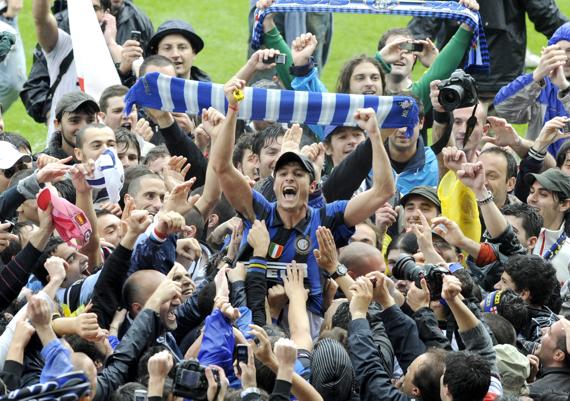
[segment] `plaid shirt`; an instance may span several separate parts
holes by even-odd
[[[517,340],[517,342],[519,349],[523,350],[528,354],[533,354],[540,342],[541,334],[542,329],[550,326],[559,320],[558,316],[547,307],[538,308],[530,306],[528,306],[528,310],[530,317],[529,327],[523,329],[523,333],[519,333]]]

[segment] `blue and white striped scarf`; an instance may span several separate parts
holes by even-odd
[[[408,135],[412,134],[414,126],[419,122],[418,108],[414,99],[406,96],[382,97],[374,96],[268,89],[247,87],[243,90],[245,97],[240,104],[238,118],[246,120],[261,120],[286,123],[298,123],[322,125],[349,126],[357,126],[353,114],[359,108],[373,108],[376,112],[380,128],[408,128]],[[191,114],[200,114],[203,109],[213,107],[220,111],[227,112],[228,103],[224,94],[223,85],[182,79],[153,72],[144,76],[130,89],[125,98],[125,114],[129,114],[134,104],[140,106],[174,112],[185,112]]]
[[[489,55],[481,17],[479,13],[471,10],[454,1],[375,0],[276,0],[275,4],[262,12],[256,9],[255,20],[252,35],[251,48],[258,49],[262,46],[263,20],[268,13],[307,12],[351,13],[362,14],[388,14],[451,19],[468,24],[473,30],[473,37],[465,70],[489,72]]]

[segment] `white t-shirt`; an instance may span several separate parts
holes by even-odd
[[[68,54],[73,49],[71,36],[63,30],[58,29],[58,40],[56,46],[48,53],[43,51],[47,61],[51,87],[59,74],[59,68],[62,62]],[[74,59],[63,76],[59,84],[54,93],[50,113],[48,124],[48,141],[54,131],[55,107],[63,95],[69,92],[79,91],[79,87],[77,84],[77,75],[75,65]]]

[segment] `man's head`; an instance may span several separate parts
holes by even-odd
[[[393,63],[391,71],[388,76],[400,81],[411,77],[411,74],[417,58],[415,54],[406,50],[400,50],[400,56],[399,60]],[[412,32],[406,28],[394,28],[385,32],[380,39],[378,45],[378,51],[382,50],[384,47],[402,39],[409,40],[413,40],[414,38]]]
[[[484,398],[488,391],[491,380],[491,371],[489,363],[483,359],[480,355],[468,352],[451,352],[447,354],[445,361],[445,373],[443,374],[441,382],[440,395],[442,401],[483,401]]]
[[[352,242],[341,250],[339,257],[339,261],[347,267],[349,275],[354,279],[372,272],[380,272],[384,273],[386,269],[385,261],[380,251],[375,247],[362,242]]]
[[[529,304],[540,307],[546,304],[553,293],[553,289],[557,284],[556,271],[552,265],[541,257],[537,255],[516,255],[509,258],[504,266],[504,271],[499,282],[495,286],[496,289],[502,290],[511,289],[521,296],[522,299]]]
[[[456,109],[452,111],[453,117],[452,133],[458,148],[463,150],[468,156],[468,158],[480,148],[481,138],[489,131],[489,126],[486,122],[487,116],[483,103],[479,102],[475,113],[476,123],[471,134],[468,139],[467,143],[464,143],[467,130],[467,120],[471,117],[475,106]]]
[[[117,154],[122,164],[125,169],[129,167],[138,165],[140,161],[141,157],[141,153],[140,146],[136,134],[134,134],[125,128],[120,128],[116,132],[116,144]]]
[[[62,258],[66,263],[66,277],[61,286],[63,288],[67,288],[72,284],[78,280],[85,277],[84,274],[88,267],[88,258],[66,243],[61,238],[52,236],[48,241],[34,268],[33,273],[45,286],[49,280],[48,273],[43,265],[49,257],[54,256]]]
[[[316,188],[314,165],[306,157],[294,152],[285,152],[279,157],[275,163],[273,188],[276,195],[278,205],[281,210],[296,212],[304,208],[308,205],[308,199],[310,192]]]
[[[564,325],[568,322],[562,319],[549,326],[541,329],[541,337],[540,344],[534,354],[539,357],[540,361],[545,368],[558,367],[570,368],[570,353],[568,349],[569,344],[568,341],[570,334],[565,332],[569,329]]]
[[[153,216],[157,214],[162,207],[166,191],[166,187],[162,178],[158,174],[152,173],[136,177],[129,183],[127,193],[124,198],[130,197],[134,202],[136,209],[146,210]]]
[[[189,23],[179,20],[170,20],[165,22],[159,27],[154,35],[150,40],[148,45],[147,52],[150,55],[158,54],[169,58],[174,64],[176,71],[176,76],[185,79],[189,79],[194,60],[197,54],[201,51],[204,46],[202,39],[196,34],[193,28]]]
[[[0,141],[0,192],[3,192],[8,186],[12,178],[16,172],[27,169],[29,165],[26,165],[32,161],[30,156],[19,151],[12,143],[5,141]]]
[[[401,198],[400,203],[402,206],[404,213],[405,227],[409,227],[413,224],[420,224],[419,212],[421,212],[426,218],[429,224],[433,218],[438,217],[441,213],[441,203],[438,197],[436,189],[428,186],[419,186],[414,188],[407,194]]]
[[[172,77],[176,77],[176,70],[174,65],[172,61],[167,57],[155,54],[144,59],[144,60],[139,69],[139,78],[147,74],[147,73],[158,72]]]
[[[75,135],[80,129],[90,124],[97,122],[97,116],[100,111],[99,106],[91,96],[82,92],[71,92],[63,95],[56,106],[55,113],[55,118],[54,125],[57,130],[61,131],[62,141],[62,148],[69,156],[73,155],[73,150],[76,146],[76,142]]]
[[[557,29],[549,40],[548,43],[549,46],[553,45],[557,45],[560,49],[565,51],[568,58],[564,67],[564,75],[568,78],[570,78],[570,23],[565,23]]]
[[[170,153],[165,145],[159,145],[149,150],[146,155],[142,162],[146,166],[153,172],[162,175],[164,168],[167,164],[170,158]]]
[[[342,68],[337,84],[337,93],[344,93],[380,96],[383,95],[383,91],[385,84],[385,78],[384,73],[380,64],[375,58],[367,56],[363,54],[349,60]]]
[[[99,102],[102,115],[102,119],[104,123],[115,131],[117,131],[120,127],[124,127],[130,130],[135,127],[137,120],[136,108],[134,108],[128,116],[124,115],[125,102],[124,101],[125,96],[128,91],[128,87],[121,85],[114,85],[105,89],[101,95]]]
[[[508,223],[512,226],[513,230],[519,241],[528,251],[530,253],[534,247],[538,238],[540,231],[543,226],[543,220],[542,218],[536,209],[524,203],[517,204],[511,204],[504,206],[501,210],[502,214],[506,217]]]
[[[445,370],[445,360],[447,352],[443,349],[433,348],[415,358],[408,368],[403,380],[400,390],[409,397],[426,401],[440,401],[440,382]]]
[[[391,159],[401,163],[409,161],[415,154],[414,150],[419,151],[424,149],[417,149],[418,139],[423,126],[424,114],[424,109],[423,102],[415,95],[408,93],[401,93],[397,95],[413,97],[418,107],[418,113],[419,119],[416,125],[414,126],[413,131],[410,136],[407,127],[402,127],[397,129],[393,129],[393,133],[388,138],[389,150]]]
[[[0,135],[0,141],[4,141],[9,142],[15,146],[21,153],[26,154],[32,156],[32,147],[28,139],[21,135],[17,133],[11,132],[2,132]]]
[[[565,175],[559,170],[555,168],[551,168],[540,174],[527,174],[525,177],[526,184],[530,185],[530,191],[527,199],[527,203],[538,210],[544,221],[544,227],[556,230],[560,228],[565,215],[570,208],[570,177]]]
[[[259,181],[259,156],[253,152],[253,148],[254,136],[246,134],[241,136],[235,145],[232,160],[233,165],[244,175],[256,181]]]
[[[365,136],[364,131],[357,127],[330,126],[325,129],[324,143],[326,151],[326,155],[330,157],[332,161],[333,167],[338,166],[359,144],[365,140]]]
[[[125,227],[124,227],[121,219],[110,212],[106,210],[102,209],[103,210],[96,210],[97,222],[97,228],[102,240],[110,244],[116,248],[119,244],[122,238],[124,232]]]
[[[378,247],[378,241],[379,237],[377,228],[375,226],[371,221],[367,219],[363,222],[356,225],[355,227],[355,231],[350,240],[350,242],[361,242],[370,245],[374,247]]]
[[[255,137],[253,144],[253,153],[258,156],[259,162],[259,173],[260,179],[266,178],[272,175],[276,162],[281,152],[281,147],[285,131],[280,124],[273,124],[257,134]]]
[[[80,129],[76,134],[76,147],[74,151],[76,159],[84,163],[90,160],[96,160],[103,152],[109,148],[116,148],[116,142],[114,130],[104,124],[98,123],[88,125]]]
[[[143,309],[145,304],[163,281],[167,279],[165,275],[155,270],[149,269],[141,270],[134,273],[128,278],[123,287],[123,299],[128,309],[130,314],[133,318]],[[159,314],[161,322],[169,331],[175,330],[177,326],[175,311],[180,302],[180,298],[176,297],[161,305]]]
[[[479,161],[481,161],[485,167],[485,185],[493,194],[495,204],[500,208],[506,203],[508,193],[512,191],[516,183],[517,169],[517,164],[513,155],[502,148],[493,146],[482,151],[479,157]]]

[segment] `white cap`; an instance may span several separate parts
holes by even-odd
[[[0,141],[0,169],[5,170],[10,168],[16,164],[16,162],[23,158],[25,158],[24,162],[31,162],[31,158],[29,155],[21,153],[12,143],[5,141]]]

